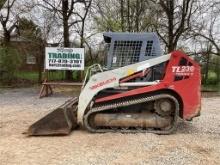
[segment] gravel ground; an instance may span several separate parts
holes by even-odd
[[[35,121],[69,98],[69,95],[62,95],[58,93],[49,98],[37,99],[38,89],[34,88],[19,89],[0,90],[0,159],[1,165],[10,164],[25,164],[29,165],[38,164],[42,165],[55,164],[103,164],[176,164],[180,165],[185,164],[199,164],[201,165],[220,164],[220,97],[204,98],[202,101],[202,113],[200,117],[196,118],[191,122],[179,121],[178,131],[174,134],[170,135],[141,134],[124,134],[116,133],[94,134],[89,133],[83,130],[75,130],[70,136],[48,137],[26,137],[23,133],[27,127]]]

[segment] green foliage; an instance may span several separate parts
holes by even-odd
[[[29,80],[34,83],[37,83],[38,81],[38,75],[39,73],[35,71],[18,71],[20,72],[16,72],[16,78],[25,80]],[[49,81],[57,81],[64,80],[65,78],[65,71],[50,71],[48,74]],[[74,71],[73,74],[73,79],[76,80],[77,75],[78,71]],[[44,74],[43,77],[46,77],[46,74]]]
[[[6,1],[7,0],[0,0],[0,11],[4,5]]]
[[[155,12],[156,7],[157,6],[152,3],[148,1],[138,0],[121,1],[117,0],[108,0],[108,2],[105,0],[96,0],[97,8],[97,12],[93,17],[95,25],[95,27],[99,32],[108,31],[115,31],[113,32],[121,31],[140,32],[153,31],[156,26],[159,26],[158,23]],[[158,10],[156,14],[159,14]]]
[[[201,70],[203,76],[202,83],[205,85],[216,85],[220,84],[220,56],[217,56],[212,54],[208,57],[209,56],[202,56],[202,58],[195,59],[202,65]]]
[[[217,73],[213,70],[209,70],[208,73],[208,77],[206,81],[203,80],[203,84],[206,85],[216,85],[220,82],[219,81]]]
[[[120,21],[115,19],[112,16],[108,15],[110,16],[104,19],[100,17],[94,17],[95,22],[97,25],[97,30],[101,32],[106,31],[121,31],[121,25]]]
[[[217,82],[220,86],[220,56],[218,56],[214,58],[214,61],[216,61],[216,64],[214,68],[214,72],[216,73]]]
[[[208,77],[207,84],[217,84],[218,83],[217,80],[217,74],[215,72],[211,71],[210,70],[208,75],[210,75]]]
[[[15,78],[15,73],[17,69],[18,69],[21,64],[21,57],[15,49],[9,46],[8,47],[4,47],[0,48],[0,79],[2,82],[9,83]]]
[[[41,39],[41,34],[42,36],[40,28],[31,20],[29,20],[25,18],[21,18],[20,17],[18,26],[19,30],[20,36],[30,39],[34,40],[38,40]]]

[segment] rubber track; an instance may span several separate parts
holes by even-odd
[[[153,96],[143,97],[139,98],[125,101],[109,104],[107,104],[93,108],[85,115],[84,120],[84,125],[87,130],[91,132],[98,133],[113,132],[132,133],[146,133],[165,134],[169,134],[173,133],[176,129],[178,116],[179,116],[179,104],[177,99],[173,96],[169,94],[158,94]],[[131,105],[139,104],[157,100],[159,99],[163,99],[164,98],[168,98],[172,100],[175,104],[175,112],[174,119],[172,123],[173,124],[171,128],[167,130],[141,129],[98,129],[92,128],[89,124],[89,119],[90,115],[94,113],[101,112],[112,109],[121,107],[125,107]]]

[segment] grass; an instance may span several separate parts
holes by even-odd
[[[202,87],[202,91],[216,91],[220,92],[220,82],[219,84],[213,85],[208,84],[204,85],[203,83]]]
[[[30,71],[20,71],[16,73],[16,77],[22,79],[29,80],[34,83],[37,83],[38,81],[38,72]],[[64,80],[65,78],[65,71],[50,71],[49,74],[49,80],[54,81]],[[207,84],[203,84],[202,86],[202,90],[205,91],[219,91],[220,93],[220,83],[214,85],[209,83]],[[215,74],[217,73],[209,72],[209,78],[208,82],[213,79],[215,80],[217,75]],[[76,79],[77,71],[73,72],[73,78]]]
[[[34,82],[37,82],[38,80],[38,72],[30,72],[24,71],[20,71],[16,73],[16,77],[22,79],[30,80]]]
[[[22,79],[29,80],[33,82],[38,82],[38,72],[30,71],[20,71],[16,73],[16,77]],[[65,78],[65,71],[50,71],[48,74],[49,80],[55,81],[64,80]],[[73,72],[73,79],[76,79],[77,73],[78,72]],[[44,78],[46,75],[45,76],[43,72],[42,75]]]

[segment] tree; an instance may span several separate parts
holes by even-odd
[[[38,82],[41,83],[42,70],[42,66],[43,60],[42,58],[44,53],[44,49],[46,41],[43,39],[41,29],[31,20],[29,20],[24,17],[23,17],[19,19],[18,24],[18,35],[26,40],[30,41],[29,42],[29,47],[31,47],[32,51],[32,55],[35,56],[38,66]],[[22,48],[25,49],[27,48]]]
[[[152,25],[155,21],[154,17],[150,11],[151,5],[148,1],[136,0],[109,0],[107,4],[106,1],[102,0],[96,0],[95,3],[98,7],[96,8],[93,16],[97,26],[98,31],[119,31],[126,32],[124,31],[135,32],[141,32],[152,31]]]
[[[54,12],[54,15],[62,22],[63,34],[63,46],[65,47],[69,47],[70,45],[70,29],[79,22],[82,22],[83,19],[87,19],[82,16],[81,17],[80,11],[77,10],[78,6],[80,9],[80,5],[84,5],[86,6],[89,1],[89,4],[91,0],[90,1],[80,0],[48,0],[44,0],[41,2],[42,1],[38,1],[38,6],[40,6],[52,12]],[[66,79],[68,80],[72,80],[72,72],[70,71],[66,71]]]
[[[195,43],[200,43],[200,45],[203,45],[203,48],[197,50],[197,53],[203,52],[201,58],[205,59],[203,63],[203,71],[204,77],[203,82],[206,84],[208,82],[209,76],[209,71],[212,70],[212,72],[216,73],[216,82],[220,81],[219,67],[220,47],[220,31],[218,30],[220,23],[219,25],[220,17],[219,18],[220,10],[220,5],[219,1],[215,0],[212,0],[214,1],[208,3],[201,13],[201,18],[200,20],[197,16],[197,20],[192,29],[188,35],[193,37],[192,38]]]
[[[14,20],[15,21],[11,22],[11,16],[10,18],[11,14],[12,8],[15,3],[16,0],[7,0],[7,2],[5,2],[5,6],[4,4],[1,10],[0,17],[0,22],[2,26],[4,34],[4,43],[5,45],[9,44],[11,36],[12,31],[17,27],[17,16],[14,16]],[[2,11],[5,10],[5,12]],[[2,3],[3,5],[3,2]]]
[[[150,8],[152,4],[151,5],[148,1],[136,0],[127,0],[125,1],[121,1],[120,6],[121,6],[120,13],[121,13],[122,31],[135,32],[152,31],[152,29],[150,29],[151,25],[151,24],[154,20],[154,18],[149,11]]]
[[[84,41],[86,40],[85,35],[85,31],[86,19],[88,15],[91,8],[92,0],[87,0],[89,1],[84,1],[83,4],[83,9],[84,13],[83,11],[82,13],[78,15],[80,19],[80,20],[75,26],[76,31],[75,29],[75,31],[79,34],[80,38],[80,48],[84,48],[84,47],[88,46],[88,42]],[[83,72],[79,71],[77,73],[77,80],[81,80],[82,78],[82,73]],[[86,46],[83,44],[86,43]]]
[[[28,13],[30,10],[29,6],[24,4],[24,2],[23,1],[11,0],[6,0],[3,6],[1,7],[2,3],[3,5],[4,0],[0,3],[1,10],[0,8],[0,23],[2,30],[3,28],[4,35],[4,39],[3,37],[4,43],[5,45],[9,44],[11,39],[12,32],[17,28],[19,17],[23,14]],[[27,3],[26,1],[25,3]]]
[[[193,0],[149,0],[154,4],[158,6],[152,10],[156,10],[157,18],[158,18],[155,25],[154,26],[157,33],[161,39],[164,43],[167,49],[167,52],[170,52],[176,49],[178,42],[182,36],[192,29],[192,22],[193,24],[192,18],[195,14],[199,14],[196,12],[198,11],[199,1]]]
[[[0,81],[7,84],[11,84],[12,82],[15,78],[15,73],[20,66],[21,62],[20,55],[17,51],[16,49],[9,45],[5,46],[2,46],[0,49]]]
[[[119,11],[119,5],[117,0],[109,0],[107,4],[105,0],[97,0],[95,1],[94,10],[92,14],[95,24],[96,28],[98,32],[109,31],[121,31],[121,23]]]
[[[84,1],[82,6],[81,7],[81,13],[78,14],[79,20],[76,24],[73,25],[73,31],[77,33],[78,34],[80,38],[80,43],[79,41],[80,48],[82,48],[86,46],[84,45],[86,37],[85,38],[86,22],[87,24],[86,20],[90,12],[91,7],[92,3],[92,0],[86,0],[88,1]],[[89,22],[90,24],[92,23],[90,22]]]
[[[19,35],[28,39],[33,40],[41,40],[42,35],[41,30],[32,20],[29,20],[24,17],[23,17],[18,20],[18,26],[17,24],[18,30],[18,35]]]
[[[218,56],[220,56],[220,41],[219,36],[220,38],[220,32],[218,29],[220,25],[219,20],[220,22],[220,16],[219,18],[220,12],[220,4],[218,1],[214,1],[208,5],[208,12],[206,12],[206,17],[202,19],[204,20],[197,24],[191,32],[191,34],[195,39],[200,41],[204,40],[209,42],[212,46],[212,50],[210,50],[212,54],[214,54]]]

